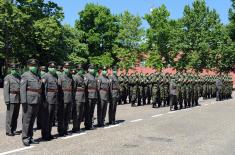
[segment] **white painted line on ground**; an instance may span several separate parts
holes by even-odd
[[[118,124],[114,125],[112,125],[110,126],[104,127],[104,129],[107,129],[117,127],[120,125]]]
[[[171,111],[169,112],[167,113],[169,114],[178,112],[176,111]]]
[[[61,138],[62,139],[67,139],[79,136],[87,134],[88,133],[78,133],[80,134],[76,134],[69,136]]]
[[[157,114],[159,115],[154,115],[152,116],[153,118],[162,116],[164,114]]]
[[[206,106],[208,106],[208,104],[203,105]]]
[[[21,149],[16,149],[14,150],[1,153],[0,154],[1,155],[5,155],[17,152],[27,150],[32,148],[36,146],[28,146],[30,147],[19,148]]]
[[[144,119],[138,119],[130,121],[131,123],[136,122],[142,121]]]

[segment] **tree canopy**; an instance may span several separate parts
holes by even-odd
[[[35,58],[39,59],[42,65],[46,65],[49,60],[54,60],[59,63],[68,60],[75,64],[86,63],[93,63],[99,66],[108,66],[117,65],[121,68],[127,70],[136,65],[142,55],[145,55],[146,66],[161,69],[165,67],[172,66],[179,70],[191,68],[198,72],[205,68],[215,70],[219,72],[226,72],[230,71],[234,68],[235,60],[235,0],[231,0],[231,8],[228,10],[229,14],[229,22],[226,26],[220,20],[219,14],[208,6],[204,0],[196,0],[190,5],[185,5],[182,18],[176,19],[170,19],[170,12],[165,5],[153,9],[143,17],[134,15],[127,11],[119,14],[113,14],[109,8],[98,4],[88,3],[82,11],[78,12],[78,16],[74,26],[62,24],[64,17],[63,8],[59,6],[54,2],[41,0],[0,0],[0,58],[5,60],[5,65],[11,61],[20,61],[23,65],[28,58]],[[149,28],[142,28],[143,19],[149,24]]]

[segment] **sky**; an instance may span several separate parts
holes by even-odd
[[[190,5],[192,4],[194,0],[49,0],[55,2],[60,6],[63,7],[64,13],[65,13],[65,17],[63,23],[65,24],[69,24],[73,26],[75,22],[75,20],[79,18],[78,13],[79,12],[84,9],[85,5],[88,3],[94,3],[96,4],[103,5],[109,8],[113,14],[118,14],[123,12],[127,10],[133,14],[136,15],[143,16],[148,13],[149,13],[151,8],[158,7],[162,5],[163,4],[165,4],[168,10],[170,11],[172,19],[176,19],[181,17],[183,16],[183,12],[184,6],[189,4]],[[228,22],[228,9],[230,8],[231,4],[231,0],[206,0],[207,6],[208,6],[212,9],[216,9],[217,12],[220,16],[221,21],[225,24],[229,23]],[[148,27],[147,21],[143,21],[143,27],[146,28]]]

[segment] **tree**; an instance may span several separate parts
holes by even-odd
[[[192,7],[186,5],[184,9],[184,15],[182,19],[181,18],[182,25],[181,29],[183,30],[183,33],[180,33],[178,42],[181,47],[178,49],[183,52],[181,59],[179,60],[177,64],[179,68],[192,68],[196,70],[196,71],[200,71],[205,68],[212,68],[213,66],[212,60],[210,59],[213,54],[212,50],[213,51],[219,51],[217,50],[220,46],[220,45],[227,42],[226,36],[223,32],[223,26],[220,21],[219,17],[215,10],[210,10],[206,5],[205,0],[197,0],[193,2]]]
[[[54,59],[60,61],[62,57],[60,49],[62,34],[62,27],[61,22],[63,18],[63,14],[62,9],[56,3],[50,2],[45,3],[44,0],[32,0],[28,1],[22,0],[13,0],[11,1],[1,1],[0,6],[0,18],[1,22],[0,35],[3,40],[4,47],[1,49],[2,55],[6,60],[7,64],[8,59],[12,59],[17,58],[20,62],[25,63],[28,58],[33,57],[39,59],[43,65],[44,64],[47,63],[47,60]]]
[[[141,17],[133,15],[130,12],[126,11],[124,13],[117,16],[117,20],[119,29],[118,35],[115,40],[115,45],[113,49],[113,56],[117,59],[118,63],[118,64],[122,69],[126,69],[126,70],[135,64],[138,55],[140,51],[144,52],[140,50],[141,48],[142,41],[144,34],[144,30],[145,29],[141,28],[142,20],[141,22]]]
[[[109,9],[103,6],[90,3],[86,5],[84,10],[82,10],[79,14],[79,18],[76,22],[76,28],[84,32],[83,38],[81,43],[83,43],[87,44],[89,53],[89,57],[85,57],[90,61],[88,62],[97,60],[97,56],[101,56],[101,58],[106,58],[107,54],[111,52],[113,47],[113,43],[117,35],[118,29],[118,28],[115,16],[112,15]],[[98,61],[101,63],[104,61]],[[94,58],[95,60],[92,59]]]
[[[150,26],[150,27],[147,31],[148,47],[151,52],[150,56],[154,56],[155,57],[150,59],[158,58],[155,60],[161,64],[158,65],[154,65],[157,66],[163,66],[163,62],[162,62],[158,60],[164,59],[165,63],[164,65],[166,66],[171,63],[170,54],[171,49],[169,43],[171,38],[171,34],[172,26],[171,27],[172,20],[169,19],[170,13],[167,9],[165,5],[163,5],[158,8],[155,8],[151,10],[150,14],[146,14],[144,17],[144,19],[146,19]],[[155,54],[152,52],[156,52]],[[154,61],[150,61],[153,62],[155,62]]]
[[[70,25],[65,25],[63,29],[64,43],[65,50],[67,54],[68,60],[75,64],[83,64],[87,63],[88,59],[87,61],[88,54],[89,56],[88,48],[87,44],[83,43],[82,42],[81,44],[84,33],[84,32],[75,28],[68,26]]]

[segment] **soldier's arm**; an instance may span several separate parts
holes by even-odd
[[[10,83],[8,78],[6,77],[4,80],[4,99],[6,104],[9,104],[10,102]]]
[[[22,76],[20,86],[20,91],[21,103],[23,104],[27,103],[27,78],[24,76]]]

